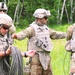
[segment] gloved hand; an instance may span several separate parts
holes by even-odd
[[[12,39],[17,39],[17,35],[16,34],[12,34]]]

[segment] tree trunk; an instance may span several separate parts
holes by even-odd
[[[59,18],[60,6],[60,2],[59,0],[58,6],[57,15],[58,13],[57,18],[57,24],[61,23],[59,22]]]
[[[6,0],[3,1],[6,3]]]
[[[21,2],[19,1],[21,0],[18,0],[18,2],[15,10],[14,17],[14,24],[16,21],[16,25],[20,24],[19,23],[19,20],[21,16],[23,5],[24,0]],[[21,4],[21,5],[20,6],[20,4]]]
[[[63,14],[65,5],[66,1],[67,0],[64,0],[61,13],[60,18],[60,23],[61,25]]]
[[[68,25],[70,21],[69,18],[68,12],[66,6],[65,4],[65,6],[65,10],[67,18],[68,23]]]
[[[23,8],[24,4],[24,0],[22,0],[21,3],[22,4],[19,16],[19,20],[20,19]]]
[[[73,23],[73,0],[70,0],[71,5],[71,9],[70,18],[70,23]]]
[[[15,10],[14,17],[14,23],[19,20],[18,19],[19,8],[20,4],[19,6],[19,0],[18,2]]]

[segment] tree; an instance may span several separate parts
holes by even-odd
[[[60,24],[65,23],[74,23],[75,21],[74,16],[75,18],[75,12],[74,14],[75,8],[75,0],[34,0],[36,1],[32,0],[4,0],[4,1],[8,6],[8,10],[9,8],[8,13],[13,19],[15,21],[13,22],[22,26],[24,25],[28,26],[34,19],[34,17],[32,16],[34,12],[37,8],[44,8],[50,10],[51,14],[51,16],[49,18],[50,25],[52,23],[58,23],[56,24],[62,23]]]

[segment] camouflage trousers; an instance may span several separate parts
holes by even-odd
[[[29,75],[52,75],[51,66],[49,63],[48,68],[47,70],[44,70],[39,60],[39,55],[37,54],[35,54],[34,58],[33,56],[31,61],[30,64],[31,71]]]
[[[72,55],[70,68],[70,75],[75,75],[75,53],[72,54]]]

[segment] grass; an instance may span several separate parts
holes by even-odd
[[[70,58],[70,53],[66,51],[64,47],[65,45],[66,40],[64,39],[60,39],[62,40],[54,40],[52,41],[54,46],[54,48],[51,53],[50,55],[51,55],[52,60],[51,61],[53,73],[53,75],[70,75],[68,74],[69,72]]]
[[[64,39],[54,40],[52,40],[53,46],[54,47],[50,54],[51,58],[51,63],[52,67],[53,75],[69,75],[70,59],[70,53],[65,50],[65,46],[66,40],[64,37]],[[14,45],[16,46],[23,52],[27,50],[27,38],[25,39],[20,41],[16,40],[15,39]],[[55,25],[55,26],[50,27],[55,30],[60,31],[66,32],[66,31],[68,27],[68,25],[62,25],[64,26],[59,25],[61,26],[57,25],[59,26]],[[17,32],[21,31],[21,29],[17,29]]]

